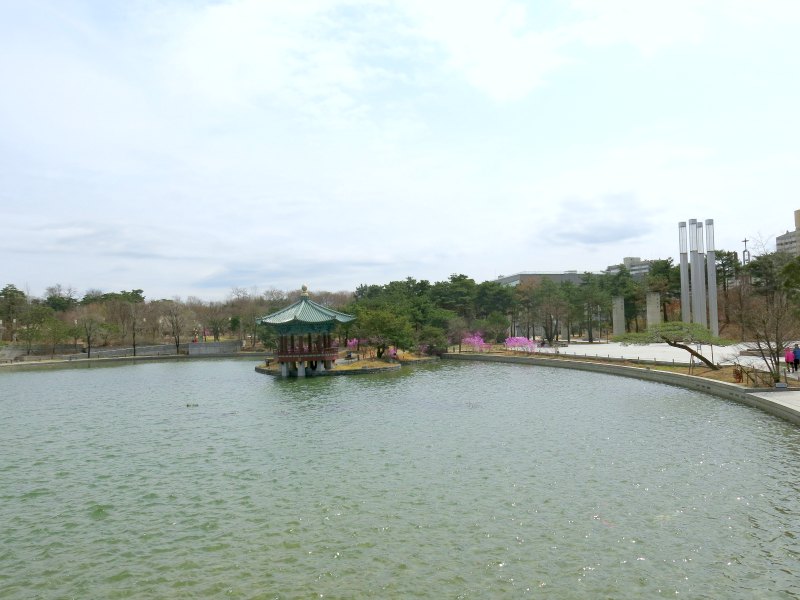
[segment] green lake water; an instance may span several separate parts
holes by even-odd
[[[401,373],[285,381],[254,373],[254,363],[240,360],[194,360],[0,373],[0,598],[651,598],[798,598],[800,589],[800,429],[754,409],[688,390],[611,376],[520,365],[454,363],[406,368]]]

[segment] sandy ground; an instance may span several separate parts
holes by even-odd
[[[664,343],[643,345],[623,344],[615,342],[596,342],[591,344],[587,343],[573,342],[568,346],[557,348],[541,348],[536,351],[542,354],[555,353],[566,355],[585,356],[589,357],[635,359],[647,361],[657,361],[683,363],[688,363],[691,357],[689,353],[684,350],[672,347]],[[694,349],[717,364],[728,365],[740,364],[749,367],[766,368],[761,357],[740,355],[742,351],[749,348],[745,343],[725,347],[704,345],[700,346],[695,345]]]

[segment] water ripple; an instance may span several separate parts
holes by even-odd
[[[637,598],[664,595],[698,598],[739,597],[797,597],[800,438],[797,428],[748,407],[672,387],[601,375],[513,365],[453,364],[420,367],[384,376],[281,381],[255,374],[251,363],[236,361],[193,362],[0,374],[0,523],[0,598],[63,597],[143,598],[164,597],[301,598],[310,597],[596,597]]]

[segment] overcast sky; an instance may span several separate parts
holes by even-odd
[[[141,288],[148,298],[194,295],[222,300],[233,288],[339,290],[410,277],[438,281],[460,272],[482,281],[522,271],[598,271],[629,256],[678,259],[678,221],[714,218],[717,249],[741,250],[744,237],[772,251],[775,236],[794,228],[793,211],[800,208],[800,3],[796,0],[340,0],[0,0],[0,286],[10,283],[39,296],[52,284],[107,291]]]

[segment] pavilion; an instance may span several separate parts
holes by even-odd
[[[336,324],[352,322],[356,317],[327,308],[309,299],[307,286],[303,285],[300,299],[290,306],[269,315],[258,318],[255,322],[275,327],[280,337],[275,357],[279,364],[281,375],[285,377],[292,376],[301,377],[330,370],[338,356],[338,348],[333,346],[331,333]]]

